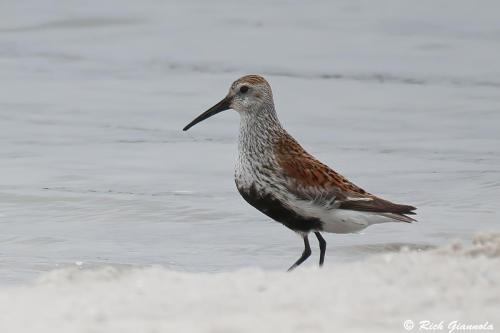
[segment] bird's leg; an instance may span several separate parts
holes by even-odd
[[[304,244],[304,250],[301,256],[288,270],[288,271],[292,271],[294,269],[306,260],[311,254],[311,250],[308,238],[308,236],[307,234],[303,236]]]
[[[326,246],[327,244],[325,240],[319,232],[314,232],[318,240],[319,244],[320,251],[320,255],[319,266],[323,266],[325,255],[326,250]]]

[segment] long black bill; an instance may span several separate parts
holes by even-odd
[[[183,131],[186,131],[196,124],[216,114],[229,109],[230,107],[230,98],[226,97],[218,103],[200,115],[183,128]]]

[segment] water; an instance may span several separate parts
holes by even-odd
[[[500,38],[499,3],[492,1],[478,3],[447,1],[437,8],[432,1],[413,3],[389,1],[383,6],[361,1],[323,2],[308,6],[298,2],[219,2],[187,1],[180,3],[118,1],[74,3],[50,0],[31,2],[4,2],[0,6],[0,227],[0,284],[28,282],[43,272],[69,265],[147,266],[157,264],[176,270],[199,272],[229,271],[247,266],[284,270],[302,253],[302,243],[296,235],[249,207],[236,191],[232,178],[239,118],[235,112],[225,112],[184,133],[180,128],[224,96],[233,80],[246,73],[260,73],[270,79],[280,120],[307,150],[367,190],[393,201],[417,205],[419,223],[375,225],[359,235],[325,235],[328,242],[327,264],[334,265],[409,246],[423,249],[443,244],[454,238],[469,240],[476,231],[498,230],[500,189]],[[318,249],[313,247],[314,257],[307,264],[316,265]]]

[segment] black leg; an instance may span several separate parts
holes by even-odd
[[[326,248],[326,244],[327,244],[325,240],[319,232],[315,232],[315,234],[317,238],[319,243],[320,253],[320,257],[319,266],[323,266],[325,256]]]
[[[304,250],[301,256],[288,270],[289,271],[293,270],[294,269],[306,260],[311,254],[311,250],[307,235],[305,235],[303,239],[304,239]]]

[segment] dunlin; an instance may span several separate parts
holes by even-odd
[[[320,232],[343,233],[357,232],[373,224],[388,222],[411,222],[416,221],[406,215],[414,214],[415,206],[396,204],[371,194],[351,182],[306,152],[301,146],[280,124],[275,109],[271,87],[263,77],[256,75],[248,75],[240,78],[232,84],[226,97],[211,108],[197,117],[182,130],[186,131],[194,125],[224,110],[233,109],[240,114],[239,151],[235,172],[236,186],[242,197],[251,205],[266,215],[296,232],[303,238],[304,250],[301,256],[288,270],[292,270],[306,260],[311,253],[308,235],[312,231],[319,241],[320,255],[319,265],[323,266],[326,248],[326,242]]]

